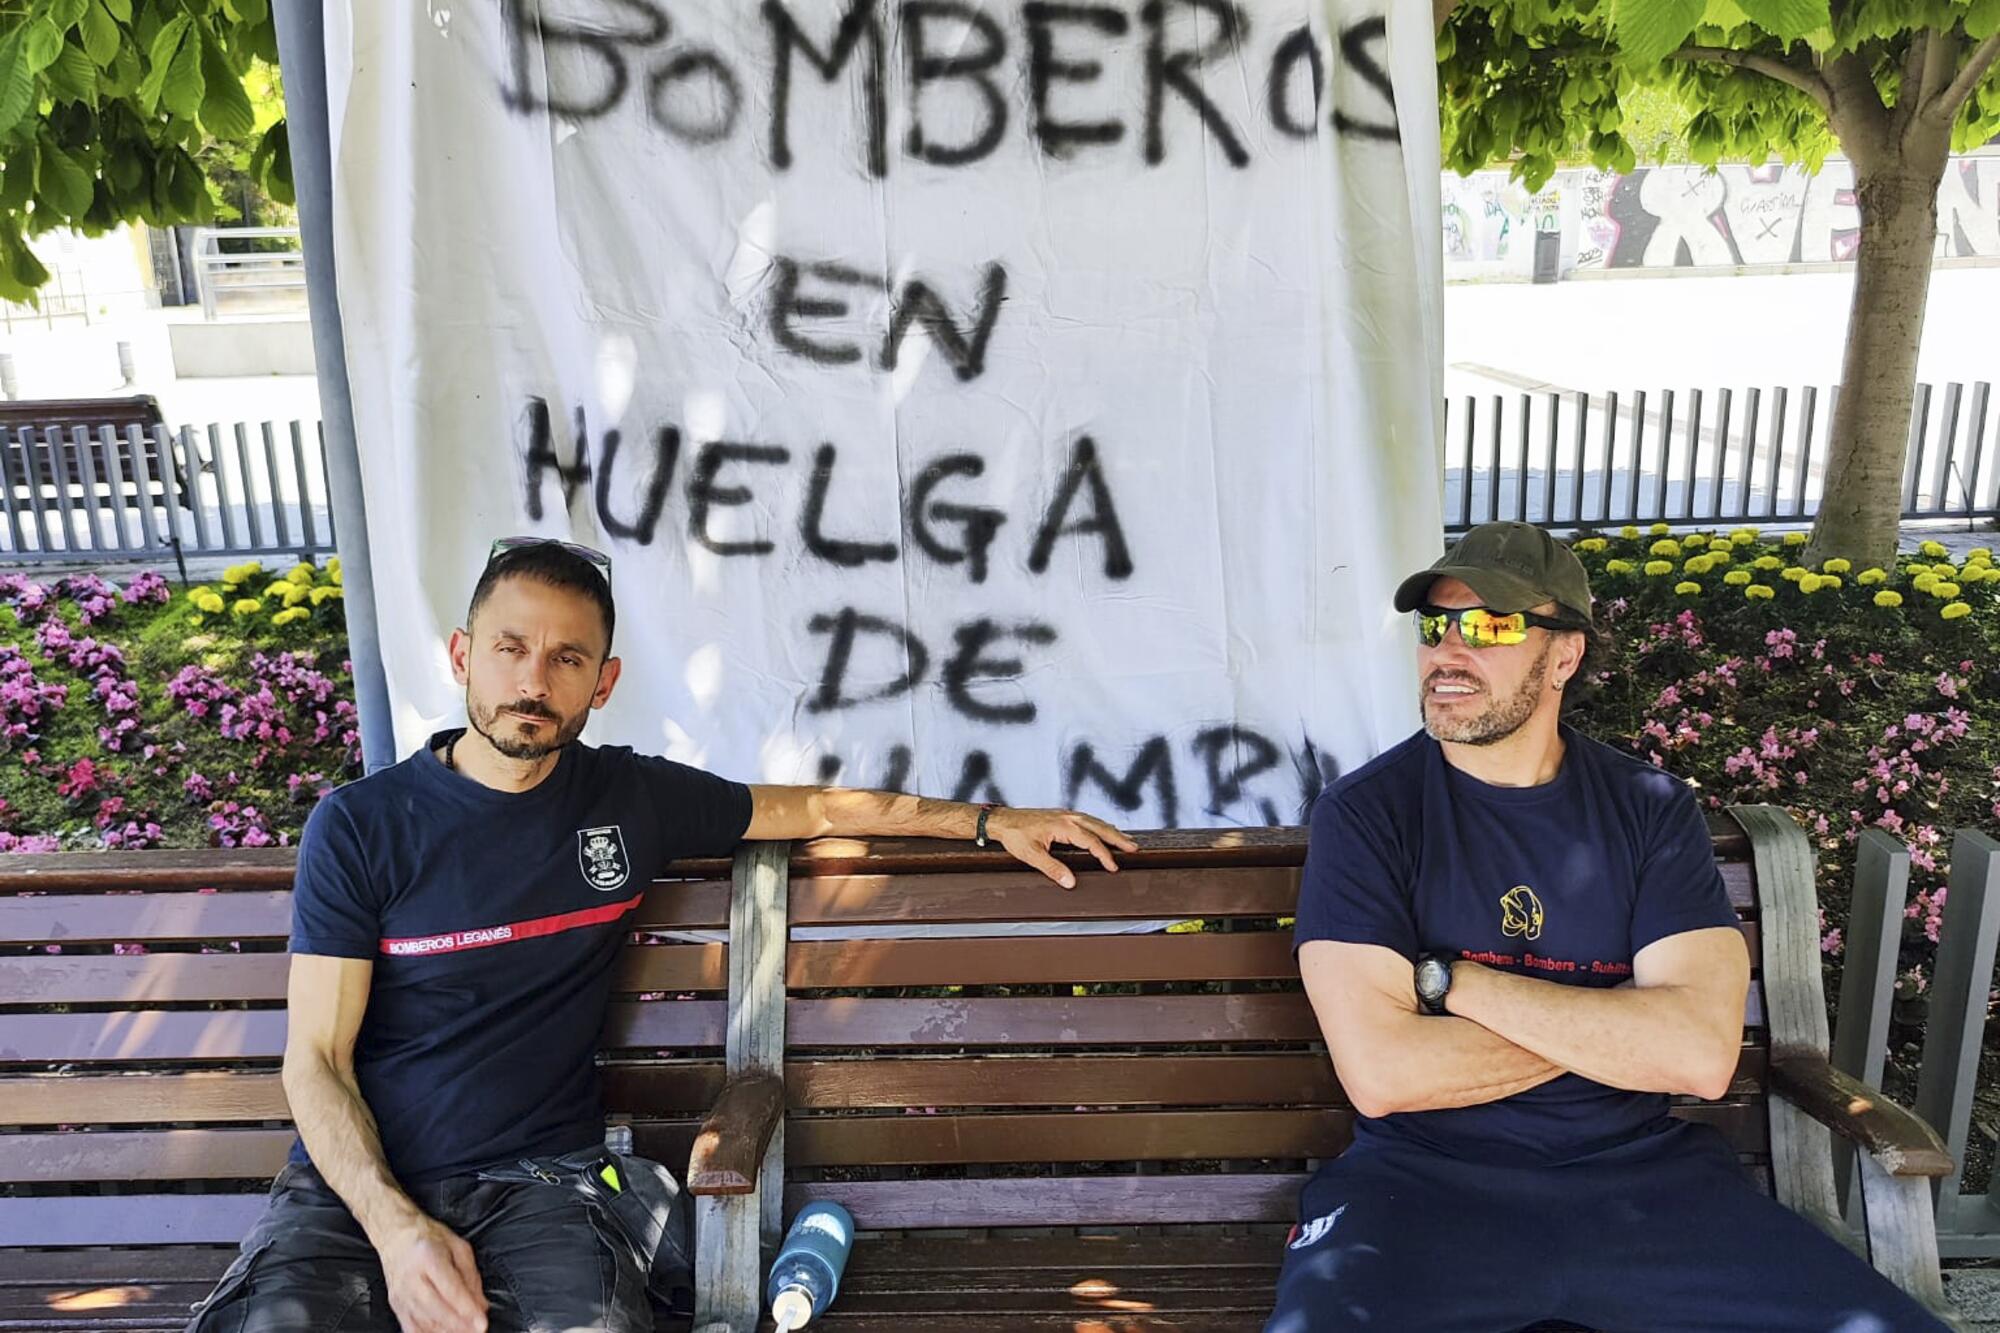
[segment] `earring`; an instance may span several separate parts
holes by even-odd
[[[1557,679],[1554,683],[1554,687],[1557,691],[1561,691],[1563,689],[1566,682],[1561,679]]]

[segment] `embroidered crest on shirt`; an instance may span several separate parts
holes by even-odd
[[[1502,932],[1507,936],[1535,940],[1540,938],[1544,923],[1544,906],[1532,889],[1522,884],[1511,889],[1500,898]]]
[[[606,892],[614,890],[625,884],[629,876],[629,864],[620,826],[614,825],[579,830],[579,860],[585,879],[598,891]]]

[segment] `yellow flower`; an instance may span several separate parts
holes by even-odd
[[[1844,574],[1850,571],[1852,567],[1851,562],[1843,558],[1833,558],[1823,562],[1822,571],[1828,574]]]
[[[1678,595],[1699,595],[1703,588],[1697,581],[1685,580],[1676,584],[1674,591]]]
[[[1965,617],[1970,614],[1972,609],[1969,604],[1961,601],[1954,601],[1942,608],[1940,612],[1941,617],[1946,620],[1953,620]]]
[[[1883,583],[1887,578],[1886,572],[1878,567],[1872,567],[1861,572],[1857,577],[1857,582],[1865,587]]]
[[[227,568],[224,573],[223,582],[227,585],[240,585],[262,571],[261,560],[252,560]]]
[[[1958,567],[1947,561],[1934,564],[1929,567],[1931,571],[1943,579],[1955,579],[1959,573]]]
[[[1180,934],[1185,933],[1201,933],[1203,924],[1198,920],[1173,923],[1166,927],[1166,933]]]
[[[1949,600],[1957,597],[1962,589],[1958,583],[1939,580],[1927,590],[1934,596],[1942,600]]]
[[[1780,569],[1784,562],[1779,557],[1772,555],[1765,555],[1757,558],[1752,562],[1755,569],[1763,571],[1770,571]]]
[[[1613,558],[1607,561],[1605,567],[1607,573],[1613,575],[1623,575],[1632,573],[1635,567],[1631,561]]]
[[[1701,533],[1688,534],[1682,541],[1682,545],[1687,548],[1698,549],[1708,546],[1710,540],[1709,535]]]
[[[1918,591],[1929,591],[1939,582],[1936,575],[1927,570],[1912,579],[1912,586]]]
[[[1801,532],[1794,532],[1783,535],[1783,545],[1787,547],[1797,547],[1805,545],[1808,539],[1808,534]]]
[[[1649,553],[1658,557],[1678,557],[1682,550],[1681,544],[1670,538],[1654,541],[1649,548]]]
[[[1788,581],[1802,584],[1804,579],[1808,576],[1809,572],[1800,566],[1792,566],[1781,569],[1780,577]]]
[[[1660,577],[1674,573],[1674,566],[1669,560],[1657,559],[1646,563],[1644,567],[1645,574],[1650,577]]]
[[[1730,538],[1731,544],[1735,546],[1745,546],[1753,544],[1757,539],[1757,534],[1747,530],[1733,533]]]
[[[1683,563],[1683,570],[1688,573],[1697,575],[1707,573],[1712,565],[1709,558],[1705,556],[1694,556]]]
[[[1843,586],[1843,579],[1838,574],[1822,574],[1817,577],[1816,587],[1825,588],[1839,588]]]
[[[1994,554],[1991,548],[1983,547],[1976,547],[1967,552],[1967,559],[1991,560]]]
[[[294,583],[289,585],[283,593],[282,600],[285,608],[295,608],[308,599],[311,589]]]
[[[1803,571],[1795,581],[1802,593],[1810,594],[1817,591],[1822,585],[1823,581],[1821,576]],[[1788,577],[1792,571],[1786,570],[1785,573]]]
[[[1620,528],[1619,535],[1627,540],[1636,539],[1641,535],[1638,527],[1627,525]]]
[[[272,616],[272,623],[276,626],[282,626],[308,619],[311,613],[307,608],[300,606],[293,606],[279,611]]]
[[[1602,538],[1586,538],[1576,542],[1574,548],[1577,552],[1586,553],[1597,553],[1606,549],[1608,542]]]
[[[1663,536],[1667,534],[1671,531],[1670,525],[1663,522],[1656,522],[1649,528],[1649,532],[1655,536]]]
[[[1724,575],[1724,583],[1730,586],[1745,586],[1751,581],[1751,575],[1747,570],[1734,569]]]
[[[191,589],[186,594],[187,599],[192,603],[199,606],[203,598],[212,595],[212,589],[205,584]]]
[[[1768,585],[1758,584],[1752,584],[1744,588],[1746,598],[1754,600],[1768,600],[1775,596],[1775,590]]]
[[[326,567],[330,572],[341,568],[341,559],[337,554],[328,560]]]
[[[1714,566],[1722,566],[1732,563],[1734,557],[1731,548],[1725,543],[1718,543],[1709,547],[1705,554],[1705,558]]]
[[[231,607],[232,613],[239,617],[257,614],[263,610],[263,603],[260,599],[247,597],[236,600]]]
[[[1940,559],[1948,555],[1947,548],[1942,544],[1934,540],[1926,540],[1919,545],[1919,552],[1930,559]]]
[[[329,566],[329,574],[331,583],[336,586],[342,586],[344,582],[342,571],[337,567],[337,561],[335,566]]]
[[[286,576],[286,580],[296,585],[310,586],[314,581],[316,571],[311,564],[303,562],[293,567]]]
[[[204,589],[200,591],[201,595],[195,599],[196,606],[203,612],[209,614],[221,614],[225,608],[225,603],[223,598],[215,592]]]
[[[1886,608],[1894,608],[1902,605],[1903,599],[1900,593],[1889,589],[1885,589],[1874,594],[1873,602],[1876,606]]]

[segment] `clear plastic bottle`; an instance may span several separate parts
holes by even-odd
[[[772,1266],[766,1294],[779,1333],[796,1330],[824,1311],[834,1298],[852,1246],[855,1223],[846,1209],[837,1203],[822,1201],[809,1204],[796,1218]]]
[[[634,1149],[633,1131],[630,1123],[607,1123],[604,1141],[604,1146],[608,1151],[623,1156],[631,1156]]]

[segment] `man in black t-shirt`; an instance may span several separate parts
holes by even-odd
[[[478,1333],[485,1329],[651,1329],[649,1295],[687,1277],[688,1209],[664,1167],[606,1151],[594,1060],[619,949],[649,881],[673,859],[729,854],[739,841],[870,835],[991,839],[1067,888],[1075,878],[1050,852],[1056,842],[1088,849],[1108,870],[1132,843],[1113,827],[1075,812],[1002,809],[858,790],[740,785],[663,759],[577,741],[590,712],[606,704],[619,677],[608,559],[587,548],[534,538],[497,542],[449,649],[455,677],[465,688],[469,728],[440,733],[408,760],[329,794],[311,814],[301,842],[295,886],[284,1085],[300,1136],[265,1210],[215,1291],[196,1309],[189,1333],[403,1329],[413,1333]]]
[[[1504,1333],[1556,1319],[1597,1329],[1927,1333],[1944,1325],[1826,1234],[1751,1186],[1719,1132],[1669,1115],[1670,1094],[1718,1098],[1730,1087],[1740,1052],[1750,963],[1695,799],[1681,780],[1581,735],[1559,721],[1564,691],[1583,668],[1593,609],[1586,573],[1572,552],[1526,523],[1474,528],[1445,558],[1402,583],[1395,605],[1416,615],[1423,730],[1327,788],[1314,806],[1295,932],[1303,980],[1356,1117],[1353,1145],[1306,1184],[1266,1333],[1402,1330]]]

